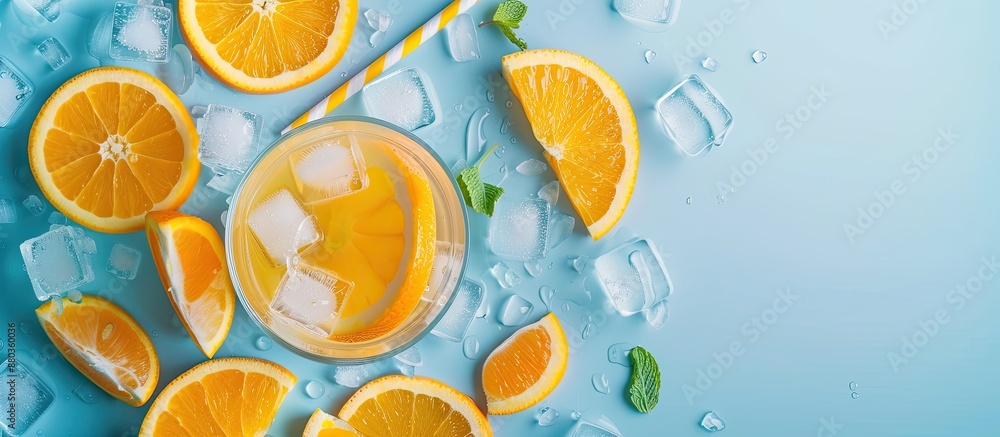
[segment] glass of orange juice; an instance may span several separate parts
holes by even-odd
[[[361,117],[335,117],[312,122],[282,136],[252,165],[233,195],[226,225],[226,251],[233,282],[239,298],[252,319],[275,341],[308,358],[338,364],[362,364],[395,355],[421,339],[444,314],[465,268],[468,239],[468,218],[454,177],[436,154],[417,137],[383,121]]]

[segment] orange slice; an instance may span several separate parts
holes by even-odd
[[[536,404],[551,393],[557,386],[565,373],[568,357],[568,349],[567,342],[559,321],[553,313],[549,313],[538,322],[521,328],[507,339],[491,353],[484,364],[482,380],[487,402],[488,413],[492,415],[504,415],[520,412]]]
[[[570,201],[595,240],[605,235],[623,215],[634,189],[639,163],[639,138],[634,114],[625,94],[615,80],[590,60],[566,51],[546,49],[521,51],[502,58],[502,74],[523,107],[535,137],[544,148],[544,154],[560,181]]]
[[[211,359],[195,366],[169,383],[158,396],[149,409],[139,431],[139,437],[166,436],[195,436],[258,437],[263,436],[274,419],[283,400],[296,382],[296,377],[286,369],[272,362],[253,358],[237,358]]]
[[[32,127],[28,143],[28,155],[33,174],[42,191],[54,206],[75,221],[97,231],[119,233],[141,230],[145,214],[151,210],[176,209],[186,200],[196,184],[200,167],[196,156],[198,138],[194,124],[182,103],[162,82],[144,72],[118,67],[102,67],[84,72],[63,84],[46,101]]]
[[[334,416],[328,414],[319,409],[316,409],[307,423],[304,431],[301,437],[362,437],[348,423]]]
[[[219,348],[228,334],[235,311],[235,294],[226,262],[223,242],[212,225],[199,218],[172,211],[150,212],[146,217],[147,237],[159,275],[170,301],[180,320],[201,351],[210,359]]]
[[[330,71],[345,53],[353,34],[358,12],[357,0],[234,0],[230,1],[208,0],[178,0],[178,13],[181,33],[200,64],[215,77],[229,86],[248,93],[275,93],[298,87],[310,82]]]
[[[363,386],[350,398],[338,414],[364,436],[467,436],[478,437],[493,436],[492,431],[484,415],[469,397],[438,381],[424,377],[408,377],[400,375],[391,375],[374,380]]]
[[[139,406],[145,403],[153,393],[158,380],[160,367],[157,354],[149,336],[130,314],[112,302],[96,296],[84,295],[81,303],[75,304],[64,298],[62,314],[58,314],[57,305],[51,300],[36,309],[36,315],[46,334],[70,364],[99,387],[112,396],[132,406]]]
[[[318,264],[354,282],[354,288],[343,305],[341,315],[342,323],[333,339],[344,342],[363,342],[385,335],[400,325],[415,309],[428,284],[433,266],[436,237],[436,218],[430,184],[419,172],[400,161],[411,205],[412,229],[410,234],[405,233],[406,214],[397,200],[393,181],[385,171],[377,167],[368,167],[369,186],[363,190],[316,206],[315,213],[324,232],[324,257]],[[390,296],[385,292],[398,275],[408,236],[411,247],[406,262],[406,270],[397,293]],[[371,308],[379,308],[378,303],[391,299],[391,303],[382,306],[383,310],[366,322],[361,318],[349,319]]]

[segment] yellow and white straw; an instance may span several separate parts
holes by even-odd
[[[325,98],[283,130],[283,134],[308,122],[324,117],[349,98],[361,90],[365,84],[370,82],[389,69],[403,58],[413,52],[416,48],[436,34],[458,15],[466,11],[480,0],[456,0],[403,40]]]

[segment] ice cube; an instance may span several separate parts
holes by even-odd
[[[510,259],[522,261],[544,258],[548,251],[548,245],[550,206],[548,202],[538,199],[527,199],[502,197],[495,207],[495,213],[490,222],[489,239],[489,244],[493,252],[499,255]]]
[[[545,172],[548,168],[546,164],[536,159],[532,158],[524,161],[517,165],[516,170],[520,174],[528,176],[533,176],[541,174]]]
[[[498,281],[502,288],[510,288],[515,287],[521,283],[521,278],[507,264],[502,261],[495,263],[495,265],[489,269],[490,274]]]
[[[15,14],[19,20],[26,24],[36,26],[56,21],[61,14],[62,6],[62,0],[13,0],[12,3]]]
[[[276,265],[285,265],[288,258],[296,255],[300,249],[309,245],[319,240],[320,236],[314,217],[308,215],[299,202],[288,189],[282,188],[253,208],[249,216],[248,223],[256,236],[262,247]]]
[[[559,416],[559,412],[555,409],[551,407],[544,407],[539,410],[536,416],[536,420],[539,426],[545,427],[553,425]]]
[[[656,106],[662,126],[669,137],[688,155],[695,156],[706,150],[710,146],[717,146],[722,144],[732,124],[732,116],[713,90],[696,75],[690,75],[686,79],[669,91],[657,101]]]
[[[655,304],[650,308],[643,311],[644,316],[647,321],[654,329],[659,330],[663,328],[668,320],[669,315],[668,308],[668,301],[665,299]]]
[[[260,115],[239,109],[217,104],[210,104],[198,125],[198,130],[200,138],[199,157],[202,163],[211,168],[218,174],[224,174],[232,171],[239,172],[245,172],[256,157],[259,151],[259,144],[263,121]]]
[[[172,13],[171,9],[166,7],[144,4],[131,4],[123,2],[117,2],[114,7],[109,53],[111,57],[118,60],[131,61],[163,63],[167,62],[170,58]]]
[[[505,326],[519,326],[525,323],[527,319],[530,315],[533,309],[533,305],[525,299],[515,294],[510,296],[504,301],[498,314],[498,321]]]
[[[363,190],[367,187],[369,182],[363,155],[354,136],[343,136],[337,138],[326,140],[295,153],[291,158],[291,163],[295,180],[304,202],[309,203],[317,202]]]
[[[4,386],[9,385],[10,394],[15,398],[11,399],[5,397],[9,402],[5,403],[3,418],[0,422],[0,428],[5,433],[15,437],[27,435],[32,427],[54,402],[54,394],[41,380],[38,376],[19,360],[11,360],[4,366],[7,370],[4,374]],[[13,427],[10,420],[13,416]],[[43,431],[39,430],[38,435]]]
[[[679,6],[680,0],[614,0],[614,9],[624,18],[628,21],[640,25],[646,24],[665,25],[669,25],[673,23],[679,10]]]
[[[142,256],[141,252],[126,246],[119,244],[115,244],[112,249],[111,253],[106,266],[106,271],[121,279],[130,280],[135,279]]]
[[[90,24],[91,31],[87,43],[88,53],[93,57],[99,60],[102,64],[110,59],[110,49],[113,19],[113,12],[107,12],[98,18],[91,21]]]
[[[464,278],[460,283],[450,307],[431,332],[437,336],[455,342],[461,342],[479,309],[483,304],[486,293],[486,285],[478,280]]]
[[[368,365],[354,365],[352,366],[340,366],[335,369],[334,378],[335,382],[342,386],[352,388],[357,388],[370,377],[371,372]]]
[[[724,422],[714,411],[709,411],[711,412],[706,413],[701,422],[701,426],[706,430],[713,432],[721,431],[725,429],[726,426]]]
[[[393,21],[391,15],[384,12],[373,9],[367,9],[364,14],[366,21],[374,32],[372,34],[369,38],[369,43],[371,47],[375,47],[379,45],[384,38]]]
[[[623,437],[620,432],[610,420],[603,416],[598,419],[593,421],[586,419],[580,419],[570,431],[568,437]]]
[[[95,276],[91,266],[90,256],[96,252],[93,240],[84,236],[81,229],[69,226],[63,226],[48,232],[38,237],[23,242],[20,247],[25,266],[37,298],[43,301],[86,284],[94,280]]]
[[[542,187],[538,192],[538,197],[543,200],[547,202],[551,205],[557,205],[560,192],[560,183],[557,181],[551,181]]]
[[[270,305],[271,309],[277,314],[299,326],[324,337],[331,335],[339,318],[340,306],[347,298],[354,284],[313,267],[301,263],[297,263],[290,266],[279,284]]]
[[[549,228],[548,234],[549,234],[548,245],[550,249],[554,248],[571,236],[575,225],[575,218],[567,215],[556,212],[553,212],[550,217]]]
[[[67,217],[59,212],[55,211],[50,214],[48,219],[48,223],[55,225],[66,225],[68,221]]]
[[[181,95],[187,92],[194,81],[195,77],[195,64],[190,50],[183,44],[178,44],[173,46],[169,60],[165,63],[157,64],[155,70],[156,76],[168,86],[176,94]]]
[[[35,195],[29,195],[22,203],[29,212],[36,217],[42,215],[45,209],[44,203]]]
[[[13,200],[6,198],[0,198],[0,224],[4,224],[15,223],[17,220],[17,212]]]
[[[478,39],[477,31],[477,27],[471,15],[464,13],[456,16],[448,26],[447,31],[448,45],[451,56],[456,62],[463,62],[480,59],[481,55]]]
[[[721,67],[720,63],[715,59],[711,57],[706,57],[701,63],[702,67],[709,71],[715,72]]]
[[[58,70],[72,59],[71,55],[58,39],[54,37],[49,37],[41,42],[36,48],[37,51],[53,70]]]
[[[418,348],[414,346],[406,350],[399,354],[394,357],[397,361],[407,365],[417,367],[422,366],[423,362],[422,357]]]
[[[421,72],[413,68],[405,68],[392,73],[365,86],[363,92],[364,101],[371,116],[381,119],[411,131],[433,124],[436,120],[437,107],[436,98],[428,80]]]
[[[4,57],[0,56],[0,127],[4,127],[13,122],[20,111],[33,93],[33,87],[24,74],[20,72],[14,64]]]
[[[595,267],[603,289],[611,303],[622,316],[629,316],[642,311],[650,309],[671,294],[672,286],[670,278],[654,243],[650,240],[635,238],[596,259]]]

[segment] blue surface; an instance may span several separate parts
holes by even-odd
[[[635,195],[620,225],[659,243],[674,282],[670,321],[662,331],[651,331],[640,317],[624,319],[604,311],[602,298],[557,313],[571,338],[570,367],[557,390],[534,409],[493,421],[498,436],[563,435],[572,425],[571,410],[605,414],[627,435],[705,436],[698,424],[706,411],[716,410],[728,426],[725,435],[915,436],[994,435],[988,424],[1000,400],[1000,379],[993,376],[1000,354],[997,282],[974,278],[988,274],[1000,242],[996,167],[1000,154],[992,138],[1000,59],[996,56],[1000,3],[984,1],[851,0],[838,2],[712,0],[683,2],[677,22],[664,33],[648,33],[629,25],[610,8],[610,0],[534,1],[520,33],[532,46],[568,49],[588,56],[619,80],[635,109],[642,140],[642,157]],[[443,123],[417,132],[449,162],[464,156],[465,125],[474,108],[489,104],[496,114],[487,122],[489,141],[505,144],[508,169],[540,152],[516,101],[508,111],[509,92],[499,74],[499,57],[513,50],[496,29],[482,29],[483,60],[458,64],[451,61],[441,34],[399,65],[420,67],[436,85]],[[96,404],[83,404],[71,391],[87,381],[55,351],[34,320],[35,301],[15,246],[49,227],[22,210],[19,224],[2,228],[6,249],[0,251],[0,321],[23,322],[27,329],[18,334],[18,356],[40,369],[59,399],[40,427],[46,435],[134,435],[147,408],[131,408],[100,393]],[[12,59],[35,83],[35,94],[19,121],[0,131],[0,196],[20,199],[40,192],[32,180],[18,180],[16,171],[27,168],[25,148],[30,123],[47,95],[68,78],[95,65],[79,36],[86,20],[111,7],[111,1],[65,0],[66,9],[57,23],[34,31],[19,24],[6,4],[0,3],[0,54]],[[391,11],[395,20],[382,47],[369,52],[358,38],[341,65],[317,83],[280,95],[250,97],[216,85],[210,90],[197,83],[182,99],[187,105],[221,103],[262,113],[270,136],[343,80],[340,73],[356,71],[447,4],[447,0],[400,1],[362,0],[362,6]],[[142,233],[114,236],[86,232],[98,242],[97,267],[102,266],[115,242],[141,249],[145,256],[136,281],[119,281],[102,270],[84,292],[107,290],[151,332],[162,362],[160,387],[204,358],[172,317]],[[688,73],[696,73],[717,89],[734,115],[735,127],[724,146],[696,158],[685,157],[669,143],[656,122],[654,102]],[[275,436],[298,436],[313,408],[336,412],[352,390],[333,386],[331,369],[278,348],[262,353],[252,345],[260,334],[241,308],[219,356],[244,355],[268,358],[292,369],[301,382],[284,403],[270,433]],[[488,261],[483,248],[487,220],[476,217],[470,274],[487,282],[493,314],[470,329],[482,342],[483,358],[466,360],[461,345],[430,336],[418,344],[425,363],[415,373],[440,379],[484,403],[477,381],[484,355],[514,330],[496,324],[496,309],[507,295],[485,272]],[[650,415],[637,414],[624,400],[628,369],[606,361],[607,346],[622,341],[641,343],[655,354],[664,372],[660,404]],[[566,264],[567,254],[599,255],[609,243],[596,244],[580,228],[542,263],[553,268],[532,279],[515,263],[525,282],[513,291],[535,303],[534,320],[542,315],[537,289],[545,283],[558,289],[556,301],[582,295],[583,279]],[[31,47],[50,35],[60,37],[74,57],[67,66],[53,73]],[[225,196],[204,188],[208,172],[185,208],[218,224]],[[550,171],[537,178],[512,175],[504,185],[512,194],[527,196],[555,177]],[[552,427],[535,426],[534,413],[545,405],[562,413]],[[302,388],[308,380],[322,380],[330,396],[312,401]],[[606,373],[613,393],[602,395],[590,386],[594,372]],[[956,136],[945,152],[933,150],[940,133],[951,130]],[[588,340],[581,339],[582,318],[589,315],[599,324]],[[715,74],[700,68],[703,51],[723,64]],[[336,111],[341,114],[364,114],[358,96]],[[486,0],[471,11],[478,22],[497,2]],[[493,121],[509,112],[512,128],[505,136]],[[767,50],[769,58],[758,66],[749,59],[753,49]],[[642,56],[647,49],[659,54],[648,66]],[[851,399],[850,381],[857,381],[860,398]],[[557,210],[572,213],[563,199]],[[859,208],[879,217],[859,217]]]

